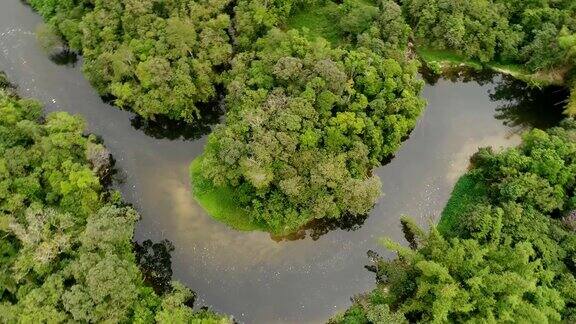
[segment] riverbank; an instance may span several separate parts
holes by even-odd
[[[567,71],[559,70],[554,70],[547,72],[543,72],[533,73],[526,70],[523,66],[518,64],[491,62],[487,63],[483,63],[477,60],[467,58],[452,51],[446,50],[435,50],[421,47],[417,47],[416,52],[423,64],[436,73],[442,74],[447,70],[464,67],[471,68],[476,70],[489,69],[502,74],[509,75],[515,78],[537,87],[542,87],[554,85],[565,85],[565,75]]]
[[[465,168],[461,163],[472,153],[470,147],[491,144],[512,146],[509,136],[514,128],[493,115],[507,102],[489,99],[487,92],[503,86],[500,81],[486,83],[440,80],[433,86],[426,86],[423,94],[429,105],[418,126],[390,164],[375,171],[382,180],[385,193],[363,225],[354,230],[333,230],[316,241],[310,238],[277,243],[267,233],[236,231],[207,215],[191,196],[188,177],[190,161],[200,155],[205,144],[205,138],[199,140],[160,136],[132,123],[133,114],[105,104],[81,74],[82,60],[73,68],[54,65],[39,48],[33,32],[41,19],[19,1],[0,2],[0,30],[7,33],[0,38],[0,69],[8,71],[10,79],[20,84],[19,93],[44,101],[50,111],[65,110],[86,118],[90,132],[100,134],[117,161],[122,182],[118,185],[127,201],[134,204],[143,216],[137,225],[136,239],[159,241],[167,239],[174,243],[173,261],[174,277],[196,291],[199,302],[217,307],[218,311],[231,314],[241,323],[320,323],[333,314],[334,310],[348,308],[350,297],[374,287],[373,275],[361,267],[367,262],[366,251],[374,248],[374,238],[384,235],[400,241],[402,235],[396,215],[413,215],[424,220],[428,214],[438,215],[453,186],[452,176],[446,182],[445,177]],[[505,119],[526,121],[522,114],[533,111],[529,108],[506,110]]]
[[[572,119],[567,119],[558,126],[547,130],[534,129],[524,134],[522,145],[497,152],[488,148],[481,148],[473,157],[475,167],[460,178],[444,210],[440,224],[426,232],[408,217],[400,220],[410,249],[389,239],[382,240],[383,246],[399,255],[394,259],[382,258],[372,251],[369,255],[374,263],[368,268],[377,273],[377,287],[372,291],[354,299],[354,305],[345,312],[334,317],[329,323],[334,324],[380,322],[407,322],[416,317],[426,322],[445,321],[449,318],[464,322],[491,317],[497,322],[507,318],[522,319],[527,308],[537,323],[554,321],[575,322],[574,307],[570,303],[576,283],[572,262],[575,248],[576,204],[574,193],[576,138],[576,122]],[[438,291],[447,297],[441,305],[453,305],[438,312],[430,312],[436,306]],[[465,307],[458,306],[461,299],[466,301]],[[543,296],[536,301],[528,296]],[[514,305],[504,305],[512,299]]]
[[[486,196],[486,188],[481,185],[471,174],[464,174],[455,185],[449,199],[442,212],[436,228],[443,234],[446,235],[453,233],[462,215],[466,214],[470,207],[480,202],[482,198]]]
[[[114,160],[110,152],[95,135],[86,130],[86,122],[82,117],[63,112],[44,113],[42,103],[21,97],[4,73],[0,71],[0,167],[2,191],[0,195],[0,266],[3,285],[0,289],[0,323],[29,322],[176,322],[232,323],[234,319],[219,315],[207,308],[193,309],[195,294],[183,285],[172,280],[170,253],[161,254],[154,248],[134,242],[133,235],[136,224],[140,217],[136,210],[123,200],[122,195],[110,186],[114,171]]]
[[[213,185],[211,181],[202,176],[202,166],[203,156],[201,155],[193,160],[190,166],[190,177],[192,184],[192,194],[200,206],[211,216],[215,219],[230,226],[235,230],[246,231],[260,230],[265,231],[269,230],[264,225],[253,222],[250,218],[249,212],[241,207],[237,200],[238,195],[233,188],[222,186],[218,187]]]

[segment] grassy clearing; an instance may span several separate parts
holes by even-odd
[[[529,72],[521,65],[517,64],[493,62],[483,63],[477,60],[470,59],[448,50],[436,50],[425,48],[417,48],[416,52],[424,63],[428,65],[439,64],[441,69],[457,67],[460,66],[473,68],[479,70],[486,68],[493,70],[500,73],[510,75],[515,78],[519,79],[535,86],[560,85],[564,85],[564,75],[563,71],[554,71],[534,73]]]
[[[464,175],[459,180],[454,187],[451,196],[442,213],[441,218],[437,226],[438,229],[441,233],[446,234],[453,233],[455,225],[456,225],[460,216],[468,212],[469,207],[476,204],[484,198],[487,190],[470,175]]]
[[[308,30],[308,36],[312,39],[323,38],[335,45],[340,44],[343,40],[343,35],[337,26],[335,26],[334,16],[338,10],[338,6],[335,2],[328,1],[326,5],[320,5],[308,7],[300,10],[294,14],[288,19],[286,28],[301,30],[305,28]]]
[[[348,41],[346,35],[340,28],[338,24],[339,6],[336,2],[330,1],[326,1],[326,3],[317,5],[310,6],[300,9],[289,18],[284,29],[295,29],[299,30],[308,29],[308,37],[313,40],[320,38],[325,39],[335,46],[345,45]],[[369,7],[377,7],[375,0],[356,0],[355,2],[364,10],[369,10]]]
[[[254,223],[251,219],[248,211],[240,206],[237,199],[237,194],[231,187],[217,187],[213,185],[212,181],[204,178],[201,173],[202,155],[191,162],[190,169],[190,177],[192,184],[192,192],[193,196],[203,209],[211,216],[217,220],[222,222],[237,230],[243,231],[266,230],[263,224]]]
[[[461,65],[469,67],[476,69],[482,69],[482,64],[479,62],[474,60],[468,59],[463,56],[453,52],[444,50],[435,50],[424,48],[417,48],[416,52],[420,56],[421,60],[428,64],[435,62],[441,65],[443,68],[448,67],[452,67],[456,66]]]

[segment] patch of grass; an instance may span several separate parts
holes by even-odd
[[[262,224],[253,222],[249,214],[249,211],[241,206],[238,201],[238,194],[234,189],[225,186],[221,187],[214,186],[212,182],[202,176],[201,168],[203,156],[200,156],[193,160],[190,166],[190,177],[192,184],[192,192],[193,196],[203,209],[213,218],[228,225],[236,230],[245,231],[261,230],[266,231],[266,227]]]
[[[471,175],[467,174],[460,178],[454,187],[450,198],[443,211],[437,227],[441,234],[449,235],[454,232],[455,226],[459,220],[459,217],[469,211],[470,206],[478,203],[483,200],[486,194],[486,188]]]
[[[534,86],[541,87],[553,85],[557,85],[560,86],[565,84],[565,76],[567,71],[560,69],[533,73],[526,71],[520,64],[510,64],[494,62],[494,63],[487,64],[488,67],[497,72],[509,75],[515,78],[523,81]]]
[[[419,47],[415,50],[419,56],[425,63],[429,63],[436,62],[445,67],[453,67],[458,65],[462,65],[473,68],[477,69],[481,69],[483,68],[482,64],[478,61],[472,60],[451,51],[445,50],[437,50]]]
[[[335,46],[347,45],[349,39],[341,29],[338,22],[339,6],[335,1],[327,1],[321,4],[306,6],[300,9],[289,17],[283,29],[294,29],[301,30],[305,29],[308,31],[307,35],[312,41],[322,37]],[[376,9],[378,4],[373,0],[354,0],[355,3],[360,6],[361,10],[367,11],[371,8]]]
[[[333,18],[338,9],[338,5],[333,2],[329,1],[324,5],[319,5],[311,6],[301,9],[295,13],[288,19],[286,28],[299,30],[306,29],[308,30],[308,36],[313,40],[321,37],[327,40],[334,45],[340,44],[343,40],[344,35],[339,29]]]

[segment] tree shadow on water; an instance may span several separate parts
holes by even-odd
[[[63,50],[56,53],[51,54],[49,55],[49,59],[54,63],[58,65],[65,66],[75,67],[77,62],[78,62],[78,54],[72,51],[68,50]]]
[[[147,240],[141,243],[135,242],[134,245],[134,249],[137,261],[143,275],[145,282],[153,288],[157,294],[161,295],[171,290],[172,269],[171,254],[174,250],[174,246],[170,241],[165,239],[157,243]]]
[[[419,71],[422,78],[428,85],[433,86],[437,84],[440,79],[455,82],[462,82],[466,83],[471,82],[476,82],[480,85],[490,84],[498,74],[488,69],[484,69],[480,70],[469,67],[460,66],[454,67],[447,67],[443,69],[441,74],[436,73],[425,66],[422,66]]]
[[[494,86],[489,92],[490,100],[499,104],[496,110],[495,118],[503,121],[504,125],[521,130],[532,128],[546,129],[558,125],[561,120],[565,118],[563,111],[569,96],[569,89],[559,86],[537,87],[508,75],[497,73],[487,69],[481,70],[464,67],[453,67],[443,69],[442,74],[437,74],[423,66],[420,71],[422,77],[428,85],[434,85],[441,79],[453,82],[475,82],[482,86],[490,84]]]
[[[354,231],[360,228],[368,217],[368,214],[362,214],[360,215],[346,215],[336,219],[325,218],[312,220],[312,221],[295,233],[283,236],[275,236],[271,235],[272,239],[277,242],[286,241],[293,241],[302,240],[308,237],[315,241],[319,239],[322,236],[330,232],[335,230]]]
[[[531,128],[547,129],[558,125],[565,118],[563,111],[569,96],[569,91],[567,88],[558,86],[551,86],[543,88],[537,88],[508,76],[503,76],[496,84],[494,89],[489,92],[490,99],[495,102],[502,102],[496,109],[495,118],[503,121],[504,125],[521,129],[521,130]]]
[[[215,108],[203,109],[201,114],[197,121],[192,124],[184,121],[179,121],[163,117],[156,117],[155,120],[146,119],[138,115],[136,115],[130,119],[132,127],[143,132],[148,136],[158,139],[162,139],[175,140],[179,139],[190,140],[196,140],[210,133],[213,126],[219,123],[222,114],[221,109],[216,106]]]

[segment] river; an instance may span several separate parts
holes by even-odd
[[[81,73],[81,59],[74,67],[54,64],[38,46],[34,32],[41,20],[30,8],[16,0],[3,0],[0,4],[0,67],[17,86],[22,96],[35,98],[45,103],[47,111],[66,111],[86,118],[89,131],[100,135],[116,159],[121,181],[117,184],[128,202],[133,203],[142,216],[135,233],[137,241],[169,239],[176,248],[172,256],[174,277],[196,291],[201,305],[212,305],[215,310],[233,315],[241,323],[318,323],[350,305],[350,297],[374,288],[374,276],[362,267],[368,263],[366,250],[373,249],[387,255],[377,244],[378,237],[387,236],[400,241],[402,237],[398,220],[401,215],[411,215],[423,224],[436,220],[457,178],[467,169],[469,156],[482,146],[503,147],[518,144],[520,131],[531,126],[534,120],[540,120],[540,128],[557,122],[559,108],[554,105],[556,92],[529,92],[519,84],[498,76],[484,83],[442,80],[425,88],[424,93],[428,106],[417,127],[390,163],[375,170],[382,180],[384,194],[365,222],[347,229],[324,230],[318,228],[314,235],[274,241],[268,234],[259,232],[239,232],[211,219],[191,197],[188,173],[188,164],[202,152],[209,126],[194,128],[179,126],[188,136],[173,139],[178,135],[169,129],[141,127],[132,113],[117,109],[103,102]],[[530,108],[536,99],[543,102],[544,109]]]

